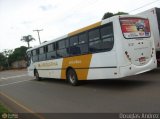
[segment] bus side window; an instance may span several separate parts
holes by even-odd
[[[113,27],[112,23],[110,23],[106,24],[106,25],[93,30],[89,31],[89,51],[92,53],[101,52],[110,51],[113,47],[114,42],[113,31]]]
[[[86,32],[81,34],[79,36],[79,44],[88,43],[87,33]]]
[[[113,47],[114,41],[113,32],[113,28],[112,23],[110,23],[106,25],[101,28],[100,29],[101,36],[102,42],[101,49],[108,51],[110,51]]]
[[[89,50],[91,53],[100,52],[101,52],[101,48],[100,45],[101,43],[99,30],[98,28],[90,31],[89,32]]]
[[[57,58],[61,58],[69,56],[69,54],[66,47],[66,39],[64,39],[62,40],[57,42],[57,48],[56,46],[57,50]]]
[[[71,37],[70,40],[70,55],[72,56],[81,54],[80,53],[80,48],[78,46],[78,35]]]
[[[39,49],[39,61],[43,61],[46,60],[45,47],[45,46],[41,47]]]
[[[55,43],[54,43],[47,45],[47,60],[55,59],[56,57]]]
[[[65,40],[66,44],[66,48],[70,47],[69,46],[69,38],[68,38]]]
[[[80,34],[79,35],[79,45],[78,46],[80,50],[80,53],[78,54],[84,54],[88,53],[88,41],[87,32],[84,33]]]
[[[32,51],[33,58],[32,56],[33,59],[33,62],[37,62],[39,60],[38,57],[39,52],[38,49],[36,49]]]
[[[78,36],[74,36],[70,38],[70,46],[74,46],[78,44]]]

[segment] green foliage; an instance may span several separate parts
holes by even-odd
[[[10,67],[13,62],[21,60],[25,60],[26,58],[25,59],[26,53],[26,51],[28,48],[24,46],[22,46],[20,47],[15,49],[14,51],[10,50],[4,50],[4,51],[0,53],[0,68],[5,69]]]
[[[102,19],[102,20],[113,16],[115,15],[112,13],[108,12],[106,13],[105,13]]]
[[[107,12],[107,14],[106,12],[102,18],[102,20],[103,20],[110,17],[117,15],[124,15],[129,14],[124,12],[119,12],[114,14],[109,12]]]
[[[127,15],[129,13],[123,12],[117,12],[119,13],[115,13],[114,16],[117,15]]]
[[[6,65],[6,58],[3,53],[0,53],[0,66],[5,67],[6,67],[7,63]]]
[[[5,106],[0,103],[0,114],[3,113],[9,113],[9,110],[4,107]]]
[[[22,46],[20,47],[15,49],[11,55],[9,55],[8,59],[10,64],[16,61],[23,60],[25,60],[25,57],[26,51],[28,48],[24,46]]]

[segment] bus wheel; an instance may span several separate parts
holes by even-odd
[[[67,79],[71,85],[75,86],[79,85],[79,83],[76,72],[72,69],[69,69],[67,72]]]
[[[37,70],[36,69],[34,74],[35,76],[35,80],[40,81],[41,79],[39,76],[39,74]]]

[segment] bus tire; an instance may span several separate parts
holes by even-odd
[[[37,70],[35,70],[34,75],[35,75],[35,79],[36,81],[40,81],[41,79],[39,76],[39,74]]]
[[[70,84],[74,86],[78,86],[79,85],[79,81],[78,80],[77,75],[74,69],[69,69],[67,72],[67,79]]]

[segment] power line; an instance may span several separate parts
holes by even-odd
[[[131,10],[129,13],[137,10],[147,6],[156,2],[160,1],[160,0],[155,0],[155,1],[148,3],[138,8]]]

